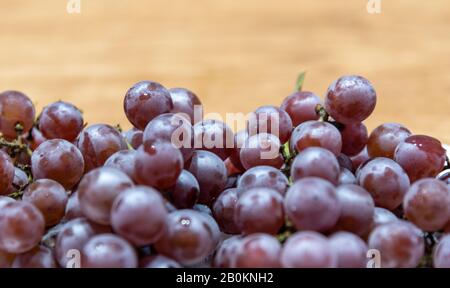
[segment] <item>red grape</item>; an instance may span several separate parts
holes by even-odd
[[[282,144],[286,143],[289,139],[293,128],[292,121],[288,113],[280,108],[273,106],[262,106],[255,110],[254,114],[249,118],[247,125],[247,129],[250,136],[262,133],[267,133],[272,134],[278,138]]]
[[[10,187],[12,184],[14,179],[15,173],[15,169],[12,161],[9,155],[2,150],[0,150],[0,195],[4,195],[9,193],[10,191]]]
[[[237,253],[236,262],[236,268],[280,268],[280,256],[282,248],[280,242],[273,236],[267,234],[259,233],[255,233],[247,236],[241,240],[241,244],[239,246],[239,253]]]
[[[329,241],[332,248],[337,255],[338,268],[366,268],[367,263],[367,259],[366,255],[368,250],[366,243],[360,238],[354,234],[347,232],[338,232],[330,236]]]
[[[367,143],[368,139],[368,132],[366,126],[362,123],[356,123],[354,124],[348,124],[341,130],[342,142],[342,153],[349,156],[355,156],[364,149]]]
[[[82,217],[84,217],[84,216],[81,210],[78,198],[78,192],[73,192],[68,199],[65,209],[65,213],[64,220],[68,220],[67,221]]]
[[[440,240],[433,252],[433,266],[436,268],[450,268],[450,235],[444,235]]]
[[[217,249],[213,261],[213,267],[218,268],[236,268],[236,261],[238,254],[240,251],[242,236],[238,235],[232,236],[224,240]]]
[[[143,141],[143,131],[140,130],[133,127],[125,132],[122,133],[123,136],[133,149],[138,149],[139,146],[142,145]]]
[[[196,149],[205,150],[213,153],[219,156],[223,160],[229,157],[233,149],[234,145],[233,143],[234,139],[234,135],[230,127],[224,123],[218,120],[211,119],[207,119],[197,123],[193,127],[194,131],[194,135],[195,141],[194,146]]]
[[[201,103],[198,97],[191,91],[187,89],[183,88],[172,88],[168,90],[173,104],[173,107],[170,112],[173,113],[183,113],[184,115],[190,122],[193,125],[201,119],[195,119],[194,110],[195,112],[195,106],[200,106]]]
[[[5,137],[9,139],[13,139],[17,137],[16,125],[19,124],[23,126],[22,133],[26,133],[32,128],[35,116],[35,109],[33,104],[29,98],[24,94],[20,92],[16,91],[7,91],[0,93],[0,131]]]
[[[371,158],[380,157],[384,157],[394,159],[394,153],[397,146],[408,137],[411,136],[411,132],[405,127],[400,124],[396,123],[384,123],[372,131],[368,140],[367,146],[368,152]]]
[[[281,144],[278,138],[271,134],[263,133],[259,133],[261,134],[254,135],[248,138],[244,147],[240,151],[240,160],[242,165],[245,169],[249,169],[254,167],[263,165],[267,166],[271,166],[277,168],[281,168],[284,163],[283,156],[279,153]]]
[[[273,189],[277,191],[282,195],[284,195],[288,189],[289,181],[287,177],[279,170],[270,166],[257,166],[248,170],[239,178],[238,182],[237,187],[243,190],[247,190],[251,188],[264,187]]]
[[[236,188],[232,188],[226,190],[221,193],[215,202],[212,209],[214,217],[223,232],[229,234],[237,234],[241,232],[235,220],[235,212],[237,204],[238,198],[238,192],[240,189]]]
[[[83,128],[83,117],[81,111],[73,105],[69,103],[61,101],[58,101],[45,107],[39,117],[39,132],[40,130],[45,138],[50,139],[56,139],[54,138],[64,139],[70,142],[74,141]]]
[[[366,147],[357,155],[353,157],[351,157],[351,159],[353,167],[353,171],[355,171],[363,164],[369,160],[370,160],[370,158],[368,154],[367,147]]]
[[[292,94],[284,99],[281,105],[281,109],[285,110],[289,115],[292,121],[294,127],[295,127],[304,122],[311,120],[318,120],[319,116],[316,112],[316,106],[322,103],[321,99],[315,94],[311,92],[303,91],[297,91]]]
[[[200,193],[200,187],[198,182],[196,178],[190,172],[186,170],[182,170],[182,171],[177,180],[174,186],[170,189],[169,193],[171,201],[174,205],[176,207],[180,209],[191,208],[195,205],[198,200]]]
[[[240,158],[240,153],[241,149],[245,147],[245,146],[249,137],[248,133],[246,129],[245,129],[238,132],[234,135],[234,143],[233,148],[229,157],[230,162],[240,171],[244,171],[245,169],[242,164]]]
[[[35,127],[34,127],[30,130],[29,135],[28,139],[27,137],[27,142],[30,146],[30,147],[33,151],[36,150],[39,145],[48,140],[50,140],[45,137],[44,137],[41,131]]]
[[[341,168],[341,171],[339,175],[338,183],[339,185],[352,184],[357,184],[357,180],[353,173],[347,169],[345,168]]]
[[[329,151],[325,149],[318,147],[310,147],[301,151],[295,158],[291,166],[291,177],[294,182],[300,179],[308,177],[318,177],[329,181],[334,184],[338,184],[339,177],[340,173],[340,169],[339,164],[335,155]]]
[[[136,156],[137,152],[134,150],[120,150],[109,157],[104,164],[104,167],[108,167],[115,168],[123,172],[129,176],[132,180],[136,181],[135,168]]]
[[[139,261],[139,267],[142,268],[181,268],[180,264],[174,260],[169,258],[162,255],[151,255],[146,257]]]

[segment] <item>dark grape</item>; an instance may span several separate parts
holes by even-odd
[[[198,182],[196,178],[190,172],[186,170],[182,170],[182,171],[177,180],[174,186],[170,189],[169,193],[171,201],[174,205],[176,207],[180,209],[191,208],[197,203],[200,193],[200,187]]]
[[[134,150],[120,150],[109,157],[104,164],[105,167],[109,167],[117,169],[123,172],[129,176],[131,180],[137,181],[137,179],[135,169],[136,156],[137,152]]]
[[[227,172],[224,163],[217,155],[207,151],[194,151],[193,156],[185,168],[195,176],[199,183],[200,191],[199,203],[206,204],[211,204],[223,190],[227,182]]]
[[[290,236],[283,247],[281,255],[281,263],[284,268],[335,268],[338,264],[338,257],[332,246],[326,238],[317,232],[304,231],[302,232],[297,232]]]
[[[85,165],[82,154],[76,146],[65,140],[59,139],[52,139],[44,142],[33,152],[31,162],[32,173],[35,179],[51,179],[56,181],[62,185],[65,189],[70,189],[79,182],[83,174]]]
[[[338,264],[337,265],[338,268],[366,268],[367,262],[366,253],[367,255],[368,248],[365,242],[360,238],[354,234],[347,232],[338,232],[330,236],[329,241],[332,248],[337,255]]]
[[[142,145],[143,141],[143,131],[133,127],[125,132],[122,133],[122,134],[126,141],[130,144],[133,149],[138,149],[139,146]]]
[[[137,151],[135,157],[135,174],[137,183],[150,186],[159,189],[166,189],[174,186],[183,168],[183,157],[180,151],[169,142],[161,141],[152,144],[144,143]]]
[[[373,130],[369,137],[367,145],[368,153],[371,158],[380,157],[384,157],[394,159],[394,153],[397,146],[408,137],[411,136],[411,132],[405,127],[400,124],[396,123],[384,123]]]
[[[368,139],[368,132],[366,126],[362,123],[358,123],[354,124],[349,124],[345,125],[341,131],[342,141],[342,153],[349,156],[355,156],[364,149],[367,143]]]
[[[292,94],[284,99],[281,105],[281,109],[285,110],[289,115],[292,121],[294,127],[295,127],[304,122],[311,120],[318,120],[319,116],[316,112],[316,106],[322,103],[321,99],[315,94],[311,92],[305,91],[297,91]]]
[[[143,186],[135,186],[124,191],[117,196],[111,208],[111,224],[115,232],[137,246],[142,246],[152,244],[158,240],[165,231],[166,218],[168,214],[162,197],[158,191],[152,188]]]
[[[195,119],[195,106],[201,107],[201,103],[198,97],[191,91],[187,89],[183,88],[173,88],[169,89],[169,91],[173,106],[170,112],[173,113],[179,113],[185,117],[189,120],[191,124],[194,124],[202,119]]]
[[[9,155],[2,150],[0,150],[0,195],[4,195],[10,193],[10,188],[13,183],[14,178],[15,174],[15,169],[12,161]]]
[[[445,183],[436,179],[429,178],[420,180],[413,183],[404,197],[403,206],[406,218],[423,230],[431,232],[441,230],[450,218],[450,190]]]
[[[57,266],[53,254],[52,250],[46,247],[42,246],[38,246],[25,253],[16,256],[12,265],[12,268],[57,268]]]
[[[296,127],[292,133],[290,140],[290,150],[293,151],[299,152],[309,147],[319,147],[324,148],[332,152],[337,156],[341,153],[342,147],[342,139],[341,135],[339,131],[336,127],[331,124],[327,122],[313,121],[308,121],[303,123]]]
[[[379,157],[367,162],[356,175],[360,185],[366,189],[371,194],[376,205],[391,210],[395,209],[402,203],[404,195],[405,195],[410,185],[408,176],[402,168],[402,167],[392,160],[388,158]]]
[[[26,133],[32,128],[35,116],[35,109],[33,104],[29,98],[24,94],[20,92],[16,91],[7,91],[0,93],[0,131],[3,135],[5,137],[9,139],[13,139],[17,137],[17,134],[22,134],[16,131],[16,125],[18,124],[22,125],[22,133]]]
[[[146,126],[152,119],[161,114],[168,113],[172,110],[173,106],[169,91],[160,84],[156,82],[148,81],[142,81],[137,83],[128,90],[125,96],[124,103],[124,107],[125,113],[129,121],[137,128],[141,130],[144,130]]]
[[[287,112],[277,107],[273,106],[263,106],[256,109],[248,121],[247,128],[250,136],[262,133],[267,133],[272,134],[278,138],[282,144],[286,143],[289,139],[292,132],[293,126],[291,118]]]
[[[379,250],[381,258],[381,268],[413,268],[417,267],[424,253],[424,242],[421,231],[414,225],[408,222],[399,220],[378,226],[371,232],[368,242],[369,248]]]
[[[237,204],[238,198],[238,194],[239,188],[233,188],[225,190],[221,193],[215,202],[212,209],[214,217],[222,231],[229,234],[237,234],[241,232],[235,220],[235,212]]]
[[[81,111],[73,105],[69,103],[61,101],[58,101],[45,107],[39,117],[39,131],[42,132],[43,136],[48,139],[64,139],[70,142],[74,141],[83,128],[83,117]]]
[[[240,151],[240,160],[242,165],[245,169],[249,169],[258,166],[271,166],[277,168],[281,168],[284,163],[283,156],[279,153],[281,144],[278,138],[271,134],[263,133],[259,133],[261,134],[254,135],[248,138],[244,147]]]
[[[139,261],[139,267],[142,268],[181,268],[180,264],[174,260],[169,258],[162,255],[150,255],[152,256],[148,256],[143,259]]]
[[[207,119],[197,123],[193,126],[194,130],[195,145],[194,146],[196,149],[205,150],[213,153],[219,156],[223,160],[229,157],[233,149],[234,145],[234,135],[230,127],[226,124],[218,120],[211,119]]]
[[[255,233],[247,236],[241,240],[240,248],[236,258],[236,268],[280,268],[280,257],[282,248],[280,242],[273,236],[267,234],[259,233]]]
[[[251,188],[264,187],[270,188],[278,191],[281,195],[285,194],[288,188],[289,182],[288,178],[279,170],[275,168],[268,166],[257,166],[248,170],[239,178],[238,182],[237,187],[243,190],[247,190]]]
[[[102,166],[111,155],[118,151],[127,149],[127,145],[125,140],[119,131],[112,127],[106,124],[96,124],[87,127],[81,132],[77,142],[77,145],[83,155],[85,163],[85,172],[88,172],[95,168]]]
[[[213,267],[218,268],[236,268],[236,261],[241,249],[240,249],[242,241],[242,236],[232,236],[224,240],[217,249],[213,261]]]
[[[240,195],[235,208],[235,214],[234,219],[240,230],[245,234],[257,233],[258,232],[272,234],[276,234],[284,224],[284,216],[283,197],[275,190],[268,188],[259,187],[250,189]]]
[[[316,177],[324,179],[334,184],[338,184],[339,177],[340,173],[340,167],[336,157],[332,152],[323,148],[317,147],[310,147],[301,151],[295,158],[291,166],[291,177],[294,182],[303,178],[310,177]]]
[[[302,179],[294,183],[288,190],[284,200],[285,212],[294,225],[299,230],[312,230],[322,232],[329,230],[337,223],[341,210],[340,204],[334,187],[329,181],[314,177]]]
[[[47,227],[58,224],[65,214],[65,210],[68,199],[68,196],[63,186],[54,180],[46,179],[39,179],[29,185],[24,192],[22,200],[31,203],[39,209],[44,217],[45,221]]]
[[[444,167],[446,159],[446,151],[442,146],[440,141],[432,137],[420,135],[414,135],[408,137],[397,146],[394,155],[395,161],[401,165],[408,175],[411,181],[414,182],[419,179],[429,177],[435,177]]]
[[[127,188],[133,186],[132,180],[125,174],[117,169],[106,167],[102,167],[93,170],[84,176],[79,185],[77,192],[81,210],[87,218],[99,224],[106,225],[110,224],[111,207],[115,198]]]
[[[332,83],[329,87],[325,97],[325,110],[337,121],[344,124],[351,124],[361,122],[370,116],[376,106],[377,98],[376,93],[371,83],[366,79],[360,76],[349,75],[351,76],[343,76]]]

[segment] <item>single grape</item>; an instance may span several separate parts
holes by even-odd
[[[337,195],[341,208],[341,212],[339,219],[334,228],[337,231],[341,230],[348,231],[360,236],[364,235],[369,228],[373,218],[374,210],[374,202],[370,194],[362,187],[355,185],[341,185],[336,189]]]
[[[353,173],[347,169],[345,168],[341,168],[341,171],[339,175],[338,182],[339,185],[352,184],[357,184],[357,180]]]
[[[236,262],[239,252],[240,254],[241,249],[240,249],[242,241],[242,236],[235,235],[228,238],[223,241],[218,248],[215,254],[213,261],[213,267],[218,268],[236,268]]]
[[[272,234],[276,234],[284,224],[285,217],[284,219],[283,197],[275,190],[268,188],[259,187],[257,188],[253,188],[246,191],[240,195],[235,208],[235,214],[234,219],[240,230],[245,234],[257,233],[258,232]]]
[[[259,133],[261,134],[254,135],[248,138],[244,148],[242,148],[240,152],[240,160],[242,165],[245,169],[249,169],[258,166],[271,166],[277,168],[281,168],[284,163],[283,156],[279,153],[281,144],[279,139],[275,136],[271,134],[263,133]]]
[[[441,181],[431,178],[419,180],[412,184],[404,198],[403,205],[406,218],[424,231],[432,232],[442,229],[450,218],[450,189]]]
[[[420,135],[414,135],[408,137],[398,145],[395,151],[394,156],[395,161],[401,165],[408,175],[412,183],[419,179],[430,177],[435,177],[444,167],[446,159],[446,151],[442,146],[440,141],[432,137]]]
[[[330,236],[329,241],[330,245],[337,255],[338,268],[366,268],[367,262],[366,253],[367,255],[368,248],[365,242],[360,238],[354,234],[347,232],[338,232]]]
[[[150,81],[141,81],[132,86],[127,92],[124,99],[124,107],[125,113],[129,121],[137,128],[141,130],[144,130],[146,126],[152,119],[161,114],[170,112],[172,110],[173,106],[169,91],[159,83]]]
[[[316,177],[324,179],[334,184],[338,184],[339,177],[340,173],[340,167],[336,157],[332,152],[323,148],[317,147],[310,147],[303,150],[297,155],[292,163],[291,168],[291,177],[294,182],[303,178],[310,177]]]
[[[358,169],[359,167],[369,160],[370,160],[370,158],[367,151],[367,147],[366,147],[357,155],[353,157],[350,158],[352,162],[353,167],[353,171],[359,170]]]
[[[132,180],[136,182],[137,180],[135,169],[136,157],[137,152],[134,150],[120,150],[113,154],[108,158],[104,164],[104,167],[109,167],[117,169],[123,172],[129,176]]]
[[[0,150],[0,195],[5,195],[10,193],[10,188],[13,183],[14,178],[15,174],[15,169],[12,161],[10,157],[7,153],[2,150]]]
[[[139,267],[142,268],[182,268],[180,264],[174,260],[169,258],[162,255],[151,255],[146,257],[139,261]]]
[[[83,156],[79,149],[74,145],[67,141],[62,139],[52,139],[44,142],[33,152],[31,162],[32,173],[35,179],[49,179],[54,180],[61,184],[65,189],[70,189],[80,181],[84,171],[84,163]]]
[[[115,232],[126,239],[133,244],[137,246],[142,246],[155,243],[162,235],[165,231],[166,218],[168,214],[162,197],[158,191],[152,188],[144,186],[135,186],[124,191],[117,196],[111,209],[111,224]]]
[[[26,133],[32,128],[35,117],[35,108],[31,100],[24,94],[20,92],[16,91],[7,91],[0,93],[0,131],[3,135],[5,137],[9,139],[16,139],[18,134]],[[16,125],[19,124],[23,127],[22,131],[16,131]]]
[[[332,83],[329,87],[325,97],[325,110],[337,121],[344,124],[351,124],[361,122],[369,117],[374,110],[376,105],[377,99],[376,93],[371,83],[366,79],[360,76],[349,75],[351,76],[343,76]]]
[[[137,268],[138,264],[138,260],[136,252],[132,246],[125,240],[113,234],[101,234],[93,237],[86,243],[83,249],[82,266],[84,268]]]
[[[341,131],[342,141],[342,153],[349,156],[355,156],[364,149],[367,143],[368,139],[368,132],[366,126],[362,123],[357,123],[353,124],[349,124],[345,125]]]
[[[173,113],[179,113],[185,117],[189,120],[191,124],[195,124],[202,119],[195,119],[195,106],[201,107],[201,103],[198,97],[191,91],[187,89],[183,88],[172,88],[168,90],[173,104],[173,107],[170,112]]]
[[[368,153],[371,158],[380,157],[384,157],[394,159],[394,153],[397,146],[408,137],[411,136],[411,132],[407,128],[400,124],[396,123],[384,123],[373,130],[369,137],[367,145]]]
[[[285,195],[289,185],[289,181],[287,177],[279,170],[270,166],[257,166],[248,170],[239,178],[238,182],[237,187],[243,190],[247,190],[251,188],[265,187],[273,189],[277,191],[282,195]]]
[[[247,140],[249,137],[248,133],[246,129],[243,129],[235,134],[234,137],[234,144],[230,155],[228,159],[229,159],[232,164],[240,171],[244,171],[245,169],[242,164],[240,158],[240,153],[241,149],[245,147]]]
[[[435,247],[433,253],[433,266],[436,268],[450,268],[450,235],[447,234],[441,238],[439,242]]]
[[[285,212],[294,225],[299,230],[312,230],[322,232],[329,230],[337,223],[341,210],[340,204],[337,195],[336,190],[330,182],[316,177],[304,178],[294,183],[288,190],[284,200]]]
[[[182,170],[182,171],[177,180],[175,184],[169,191],[169,197],[171,201],[176,207],[180,209],[191,208],[197,203],[200,193],[200,187],[198,182],[196,178],[190,172],[186,170]]]
[[[221,193],[215,202],[212,208],[213,214],[219,226],[224,233],[231,234],[238,234],[241,232],[235,220],[235,212],[237,204],[238,198],[238,194],[239,188],[233,188],[225,190]]]
[[[81,112],[78,108],[71,104],[63,101],[58,101],[45,107],[39,117],[39,132],[40,130],[45,138],[50,139],[64,139],[70,142],[74,141],[83,128],[83,117]]]
[[[133,149],[138,149],[139,146],[142,145],[143,141],[143,131],[133,127],[125,132],[122,133],[122,134],[126,141],[130,144]]]
[[[335,251],[327,239],[319,233],[310,231],[305,231],[301,232],[297,232],[289,237],[283,247],[281,254],[281,263],[283,268],[335,268],[338,264],[338,258]]]
[[[414,225],[408,222],[399,220],[378,226],[372,232],[369,237],[368,244],[369,248],[379,250],[381,258],[381,268],[414,268],[418,266],[422,257],[424,254],[424,242],[421,231]]]
[[[106,225],[110,224],[110,217],[112,204],[116,197],[126,189],[133,186],[132,180],[125,174],[117,169],[106,167],[102,167],[93,170],[84,176],[79,185],[77,192],[81,210],[88,219],[102,225]]]
[[[212,227],[213,221],[208,220],[207,215],[193,210],[184,209],[186,210],[178,210],[169,214],[166,220],[166,224],[167,230],[155,245],[156,250],[163,255],[173,259],[183,265],[190,265],[195,264],[201,261],[211,253],[216,248],[215,231],[219,227]]]
[[[286,111],[289,115],[292,121],[294,128],[304,122],[311,120],[318,120],[319,116],[316,112],[317,105],[322,104],[321,98],[315,94],[311,92],[305,91],[297,91],[292,94],[284,99],[282,103],[280,108]]]
[[[274,106],[262,106],[255,110],[254,115],[253,113],[247,123],[247,129],[250,136],[263,133],[267,133],[272,134],[278,138],[282,144],[286,143],[289,139],[292,132],[293,126],[292,121],[289,115],[286,111]]]
[[[127,149],[126,141],[119,131],[112,127],[106,124],[95,124],[85,128],[80,134],[77,143],[77,147],[79,148],[83,155],[85,163],[85,171],[86,173],[95,168],[102,166],[111,155],[118,151]]]
[[[204,204],[211,204],[223,190],[227,182],[227,172],[224,163],[217,155],[207,151],[194,151],[193,155],[190,161],[186,164],[185,169],[193,174],[199,183],[200,189],[199,203]]]
[[[77,263],[71,263],[74,256],[73,252],[77,251],[81,254],[84,245],[95,235],[103,233],[110,233],[110,230],[108,226],[102,226],[93,223],[84,218],[77,218],[65,223],[62,227],[56,238],[56,242],[54,248],[55,258],[60,266],[64,268],[72,268],[67,265],[72,265]]]
[[[410,185],[410,182],[408,176],[402,168],[402,167],[392,160],[388,158],[379,157],[371,160],[364,165],[357,174],[357,178],[359,182],[359,185],[366,189],[371,194],[376,205],[393,211],[396,208],[402,203],[404,195],[405,195]]]
[[[84,217],[84,216],[81,210],[78,198],[78,194],[79,193],[75,192],[69,196],[65,209],[65,213],[64,220],[68,220],[67,221],[82,217]]]
[[[20,254],[16,256],[12,265],[12,268],[57,268],[57,266],[53,254],[52,250],[46,247],[42,246],[38,246],[27,252],[26,253]]]
[[[290,144],[290,150],[292,151],[299,152],[309,147],[319,147],[324,148],[332,152],[337,156],[341,153],[342,147],[342,139],[341,135],[339,131],[336,127],[331,124],[327,122],[313,121],[308,121],[303,123],[296,127],[292,133],[289,144]]]
[[[44,233],[45,223],[42,213],[32,204],[22,201],[14,201],[10,202],[3,199],[3,204],[0,204],[0,250],[11,253],[17,254],[26,252],[38,244]]]
[[[207,119],[197,123],[193,126],[194,132],[194,136],[195,140],[194,147],[199,150],[205,150],[213,153],[219,156],[223,160],[229,157],[233,149],[234,145],[234,135],[230,127],[226,124],[218,120],[211,119]]]
[[[280,257],[282,248],[280,243],[274,236],[266,234],[260,233],[256,233],[247,236],[241,240],[240,248],[236,258],[236,268],[280,268]]]
[[[153,187],[157,189],[166,189],[174,186],[183,168],[183,157],[180,151],[169,142],[161,141],[152,144],[144,143],[137,151],[135,157],[135,174],[137,183]]]
[[[24,192],[22,200],[32,204],[38,208],[44,217],[45,221],[47,227],[58,224],[65,214],[65,210],[68,199],[68,196],[63,186],[54,180],[46,179],[39,179],[29,185]]]

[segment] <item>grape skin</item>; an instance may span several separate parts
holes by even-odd
[[[364,236],[365,239],[367,239],[370,233],[377,227],[381,225],[399,220],[396,215],[387,209],[379,207],[375,207],[372,219],[372,221],[367,232]]]
[[[332,83],[329,87],[325,97],[325,110],[337,121],[344,124],[351,124],[361,122],[370,116],[370,115],[374,110],[376,105],[377,99],[376,93],[371,83],[366,79],[360,76],[350,75],[341,77]]]
[[[223,241],[217,249],[213,261],[213,268],[236,268],[236,262],[239,252],[240,254],[240,249],[242,238],[243,237],[239,235],[235,235],[228,238]]]
[[[251,136],[247,139],[246,144],[240,151],[240,161],[242,165],[245,169],[249,169],[258,166],[271,166],[277,168],[281,168],[284,163],[283,156],[279,153],[281,144],[279,139],[275,136],[271,134],[263,133]]]
[[[422,178],[432,177],[436,177],[439,172],[441,172],[445,164],[446,151],[445,150],[437,139],[428,136],[418,135],[414,135],[407,138],[397,146],[394,155],[395,161],[400,164],[409,176],[411,183]]]
[[[110,215],[113,202],[119,193],[122,193],[125,189],[133,186],[132,180],[125,174],[117,169],[106,167],[102,167],[93,170],[84,176],[79,185],[77,194],[81,209],[84,215],[90,220],[103,225],[110,225]]]
[[[121,150],[113,154],[108,158],[104,164],[104,167],[109,167],[117,169],[123,172],[129,176],[134,182],[137,182],[137,178],[135,174],[136,151],[134,150]]]
[[[17,138],[16,125],[20,123],[23,127],[23,133],[26,133],[32,128],[35,117],[35,109],[33,104],[31,100],[24,94],[20,92],[16,91],[5,91],[0,94],[0,132],[8,139],[13,139]]]
[[[300,179],[307,177],[318,177],[327,180],[335,185],[338,184],[338,181],[340,173],[340,169],[339,164],[335,155],[329,151],[325,149],[318,147],[310,147],[301,151],[295,158],[291,166],[291,177],[294,182]]]
[[[135,186],[120,193],[114,200],[111,210],[111,224],[115,232],[126,239],[131,243],[137,246],[142,246],[155,243],[162,235],[165,231],[165,221],[168,214],[163,199],[158,191],[152,188],[143,186]]]
[[[447,234],[442,237],[439,242],[436,246],[433,252],[433,266],[436,268],[450,268],[450,235]]]
[[[338,263],[337,255],[327,238],[316,232],[308,231],[303,231],[301,232],[297,232],[290,236],[282,248],[281,257],[281,263],[284,268],[333,268],[337,267]]]
[[[44,233],[45,223],[44,218],[40,211],[33,205],[29,203],[21,201],[16,201],[8,202],[2,201],[0,213],[0,250],[16,254],[23,253],[29,250],[38,244]]]
[[[444,183],[435,179],[429,178],[416,181],[409,189],[404,198],[403,206],[407,219],[425,231],[431,232],[441,230],[450,218],[450,191]]]
[[[52,250],[46,247],[42,246],[38,246],[25,253],[16,256],[12,264],[12,268],[57,268],[56,262],[55,262]]]
[[[39,117],[39,131],[41,131],[44,137],[48,139],[63,139],[72,142],[74,141],[83,128],[83,118],[80,110],[70,103],[59,101],[45,107]]]
[[[81,210],[78,198],[78,195],[76,191],[69,196],[65,209],[64,218],[63,217],[64,220],[69,221],[77,218],[84,217],[84,216]]]
[[[250,136],[258,134],[265,133],[271,134],[278,138],[282,144],[286,143],[289,139],[292,132],[293,126],[291,118],[287,112],[277,107],[268,105],[257,108],[247,123],[247,130]]]
[[[304,178],[294,183],[287,191],[284,201],[285,212],[294,225],[299,230],[311,230],[320,232],[324,232],[330,229],[337,223],[341,210],[338,198],[334,187],[329,181],[314,177]]]
[[[188,119],[192,125],[201,120],[199,119],[195,119],[194,116],[195,106],[201,106],[201,103],[199,99],[196,94],[189,90],[184,88],[173,88],[169,89],[169,91],[173,106],[170,112],[173,113],[179,113]]]
[[[226,124],[218,120],[211,119],[207,119],[197,123],[193,126],[194,132],[194,147],[198,150],[203,150],[211,152],[217,155],[223,160],[229,157],[232,152],[234,145],[234,135],[230,127]]]
[[[83,155],[85,164],[85,174],[95,168],[102,166],[111,155],[118,151],[127,149],[127,144],[121,133],[111,126],[106,124],[97,124],[86,127],[81,133],[77,141],[77,146]]]
[[[369,248],[379,250],[381,257],[381,268],[414,268],[418,266],[422,257],[424,254],[424,242],[421,231],[414,225],[408,222],[399,220],[378,226],[372,232],[369,237],[368,244]]]
[[[47,227],[58,224],[63,217],[65,212],[65,208],[68,200],[68,196],[63,186],[54,180],[46,179],[39,179],[29,185],[24,192],[22,200],[30,203],[36,206],[41,212],[44,217],[45,221]]]
[[[366,126],[362,123],[357,123],[355,124],[349,124],[345,125],[341,131],[342,141],[342,153],[349,156],[355,156],[365,148],[368,141],[368,132]]]
[[[329,241],[330,245],[337,255],[337,268],[366,268],[367,262],[366,256],[368,249],[367,244],[360,238],[354,234],[347,232],[337,232],[330,236]]]
[[[359,167],[360,167],[369,160],[371,159],[368,154],[367,147],[367,145],[359,154],[350,158],[352,162],[353,167],[353,171],[357,171]]]
[[[326,149],[332,152],[337,156],[341,153],[342,147],[342,138],[340,133],[338,129],[331,124],[327,122],[313,121],[308,121],[301,124],[295,128],[291,135],[290,141],[289,143],[291,152],[299,152],[309,147],[321,147]]]
[[[282,195],[285,195],[289,185],[289,180],[280,170],[270,166],[257,166],[247,170],[238,180],[237,187],[243,190],[247,190],[251,188],[264,187],[273,189],[277,191]]]
[[[311,92],[305,91],[297,91],[285,98],[282,103],[280,108],[286,111],[289,115],[292,121],[294,128],[304,122],[311,120],[318,120],[319,116],[316,112],[316,106],[322,103],[322,102],[319,96]]]
[[[402,167],[392,160],[388,158],[379,157],[371,160],[364,165],[357,174],[357,178],[359,182],[359,185],[366,189],[372,196],[376,205],[391,210],[393,210],[401,204],[410,184],[408,176],[402,168]]]
[[[44,142],[32,153],[31,163],[32,173],[35,179],[49,179],[54,180],[62,185],[65,189],[70,189],[79,182],[83,174],[85,161],[84,162],[82,153],[80,151],[76,146],[65,140],[59,139],[52,139]]]
[[[407,128],[400,124],[396,123],[384,123],[373,130],[369,137],[367,145],[368,153],[371,158],[380,157],[384,157],[394,159],[394,153],[397,146],[408,137],[411,136],[411,132]]]
[[[173,205],[179,209],[191,208],[197,203],[200,193],[200,188],[199,184],[197,180],[192,173],[186,170],[182,170],[182,171],[177,180],[174,186],[169,191],[169,196]]]
[[[101,234],[93,237],[87,242],[83,248],[82,267],[85,268],[138,268],[138,260],[136,252],[132,246],[125,240],[113,234]]]
[[[2,150],[0,150],[0,195],[4,195],[8,194],[9,190],[10,187],[13,182],[15,173],[15,169],[12,161],[8,154],[6,153]]]
[[[258,232],[272,234],[276,234],[284,224],[284,216],[283,197],[275,190],[268,188],[257,187],[259,188],[253,188],[246,191],[240,195],[236,203],[234,220],[243,234],[250,234]]]
[[[239,247],[239,251],[237,254],[235,268],[280,268],[280,257],[282,248],[280,242],[273,236],[266,234],[261,233],[257,233],[246,236],[242,239]]]
[[[238,191],[242,189],[235,188],[231,188],[226,190],[221,193],[215,202],[212,209],[214,217],[223,232],[229,234],[237,234],[241,232],[235,220],[235,212],[237,204],[238,198]]]
[[[126,141],[130,144],[133,149],[138,149],[139,146],[142,145],[143,141],[143,131],[140,130],[134,127],[133,127],[122,134]]]
[[[144,130],[146,126],[152,119],[161,114],[168,113],[172,110],[173,106],[169,91],[159,83],[150,81],[141,81],[132,86],[127,92],[124,99],[124,111],[129,121],[137,128],[141,130]]]

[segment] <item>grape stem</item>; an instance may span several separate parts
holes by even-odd
[[[316,105],[315,110],[317,114],[319,117],[319,121],[324,122],[328,122],[329,118],[329,115],[325,109],[321,104],[317,104],[319,105]]]

